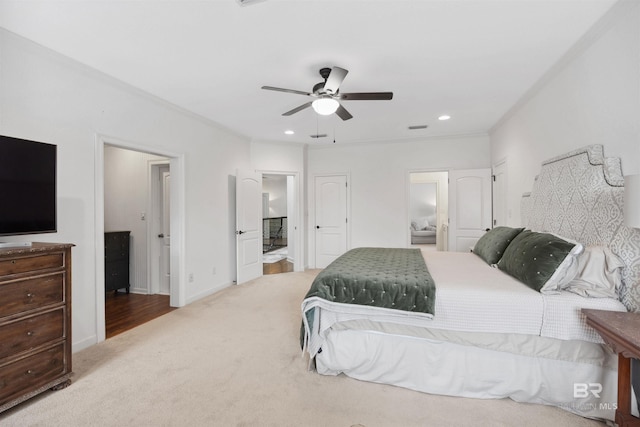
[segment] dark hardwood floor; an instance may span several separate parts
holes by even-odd
[[[148,295],[107,292],[105,296],[105,313],[106,335],[107,339],[161,316],[175,309],[169,306],[169,295]]]
[[[263,274],[276,274],[289,272],[293,272],[293,264],[285,259],[281,260],[281,261],[273,263],[263,263]]]

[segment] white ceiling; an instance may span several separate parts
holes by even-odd
[[[614,4],[616,0],[385,0],[265,0],[241,7],[236,0],[169,1],[79,0],[0,0],[0,26],[255,140],[294,141],[315,144],[337,142],[384,141],[487,132],[564,53]],[[265,85],[308,91],[321,80],[318,69],[335,65],[350,70],[340,89],[344,92],[393,91],[392,101],[344,101],[343,105],[355,118],[344,122],[336,116],[320,117],[309,108],[285,118],[281,114],[311,99],[300,95],[260,90]],[[409,131],[407,126],[428,124],[427,130]],[[315,141],[309,134],[327,133],[329,137]],[[445,122],[436,118],[447,113],[453,118]],[[286,128],[296,132],[293,136],[283,135]]]

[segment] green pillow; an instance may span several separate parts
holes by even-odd
[[[472,251],[490,265],[495,264],[501,259],[505,250],[514,238],[524,230],[524,228],[513,228],[505,226],[498,226],[487,232],[477,241]]]
[[[536,232],[525,230],[516,236],[506,250],[497,265],[499,269],[507,273],[533,289],[544,293],[556,291],[559,281],[571,280],[570,274],[575,275],[575,271],[571,272],[573,266],[577,265],[576,258],[582,251],[583,247],[580,243],[570,242],[553,234]]]

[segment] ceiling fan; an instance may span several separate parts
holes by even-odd
[[[311,106],[318,114],[325,115],[329,115],[335,113],[343,120],[350,120],[353,116],[341,105],[340,101],[365,100],[391,100],[393,96],[393,92],[340,93],[339,88],[349,71],[340,67],[322,68],[319,72],[324,81],[316,84],[310,92],[267,86],[262,86],[262,89],[291,93],[317,98],[282,114],[284,116],[289,116],[307,108]]]

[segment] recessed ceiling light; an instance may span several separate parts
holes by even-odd
[[[438,120],[442,121],[449,120],[451,117],[448,115],[442,115],[438,117]]]
[[[284,134],[285,133],[287,135],[293,135],[295,132],[292,130],[285,130]]]

